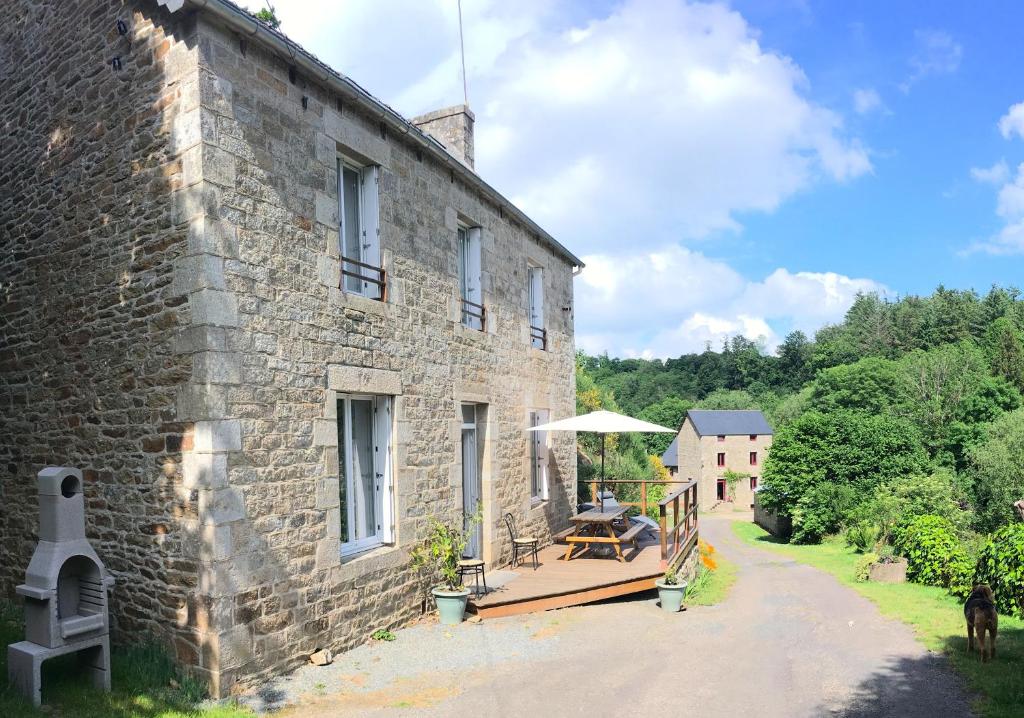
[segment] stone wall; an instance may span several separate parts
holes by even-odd
[[[38,523],[35,474],[46,465],[70,465],[84,469],[88,537],[117,581],[111,598],[116,639],[154,633],[172,642],[190,634],[187,601],[196,581],[195,538],[180,522],[197,509],[182,492],[180,452],[192,442],[191,427],[176,415],[175,395],[192,370],[191,357],[173,352],[178,332],[190,322],[190,307],[173,287],[175,263],[190,242],[182,211],[196,201],[186,198],[183,150],[199,136],[181,118],[198,105],[196,28],[189,16],[170,16],[151,2],[13,0],[6,4],[0,37],[0,129],[3,135],[0,169],[0,461],[0,595],[12,598],[34,548]]]
[[[761,505],[759,497],[755,496],[754,511],[754,522],[773,535],[782,538],[788,539],[792,533],[792,518],[780,515],[773,511],[767,509]]]
[[[550,436],[550,500],[534,506],[529,495],[528,412],[548,408],[553,419],[574,413],[571,264],[443,165],[263,49],[192,10],[169,15],[153,2],[17,2],[0,33],[0,61],[19,70],[0,77],[0,124],[6,134],[0,176],[0,225],[5,255],[0,270],[0,458],[5,469],[0,487],[0,588],[11,597],[35,545],[35,473],[45,465],[68,464],[86,470],[87,533],[118,582],[112,600],[116,637],[155,632],[219,694],[297,665],[317,646],[345,650],[377,628],[397,626],[421,615],[427,604],[424,581],[409,569],[408,548],[422,535],[428,516],[457,519],[462,513],[459,402],[482,403],[483,556],[491,567],[507,562],[511,551],[502,516],[511,511],[523,532],[546,538],[566,524],[576,497],[573,435]],[[357,391],[393,395],[396,544],[341,562],[335,397]],[[340,150],[380,166],[381,239],[389,299],[383,304],[340,291],[335,154]],[[459,221],[482,227],[486,333],[461,326],[456,275],[456,228]],[[527,262],[544,267],[548,352],[529,347]]]
[[[462,512],[459,402],[487,404],[483,446],[484,559],[493,567],[508,561],[511,549],[501,516],[512,511],[522,531],[545,537],[567,525],[576,488],[573,435],[551,436],[550,501],[533,507],[529,498],[528,410],[545,407],[556,418],[574,413],[572,315],[572,267],[448,169],[280,60],[251,40],[244,48],[235,34],[202,15],[199,22],[203,216],[194,218],[195,234],[232,237],[231,243],[206,242],[194,259],[188,297],[204,294],[215,311],[194,319],[188,348],[198,368],[178,414],[207,429],[212,440],[189,455],[185,482],[198,490],[204,543],[197,602],[208,610],[200,668],[218,694],[300,664],[314,648],[344,649],[364,641],[374,629],[399,625],[421,615],[428,600],[422,578],[409,569],[408,549],[425,531],[427,516],[458,519]],[[336,395],[355,391],[395,395],[394,463],[397,542],[351,560],[340,561]],[[338,151],[380,166],[381,247],[388,280],[386,303],[340,291],[336,159]],[[459,221],[483,227],[483,295],[488,317],[485,333],[461,326],[458,300],[456,228]],[[544,267],[549,352],[529,347],[527,261]]]

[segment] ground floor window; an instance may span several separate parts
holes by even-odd
[[[717,500],[721,501],[725,501],[727,497],[727,484],[725,479],[718,479],[716,486],[716,496]]]
[[[341,551],[343,555],[360,552],[394,540],[393,482],[390,445],[392,398],[381,396],[339,395],[337,402],[341,536]]]
[[[548,460],[547,432],[543,431],[528,432],[530,444],[530,491],[531,499],[536,502],[548,500]],[[547,423],[549,419],[549,412],[545,409],[530,411],[529,424],[532,427]]]

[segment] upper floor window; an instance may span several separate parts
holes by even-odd
[[[724,442],[726,437],[724,436],[726,435],[717,435],[717,441],[720,442]]]
[[[758,458],[756,450],[749,453],[749,462],[751,466],[757,465]]]
[[[758,437],[758,435],[756,434],[752,434],[748,436],[751,441],[756,441]]]
[[[723,452],[717,454],[717,467],[724,467],[726,463],[726,454]]]
[[[458,230],[459,274],[462,323],[468,327],[482,331],[485,329],[486,315],[482,297],[481,240],[481,228],[460,226]]]
[[[345,291],[380,300],[385,298],[385,273],[382,267],[379,231],[379,203],[378,198],[379,168],[375,166],[358,166],[339,156],[337,162],[339,189],[339,237],[342,260],[342,287]]]
[[[544,320],[543,271],[541,267],[529,266],[528,271],[530,337],[531,345],[535,348],[546,350],[547,346],[547,335]]]

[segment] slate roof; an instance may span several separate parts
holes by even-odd
[[[678,433],[673,439],[666,451],[661,456],[662,463],[667,467],[678,467]]]
[[[691,410],[686,412],[699,436],[736,435],[773,435],[773,430],[760,410]]]

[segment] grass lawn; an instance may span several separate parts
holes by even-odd
[[[724,600],[737,578],[737,565],[716,553],[715,558],[718,567],[713,571],[707,571],[702,565],[701,569],[708,578],[696,579],[694,588],[686,597],[684,602],[685,606],[707,606],[714,605]]]
[[[72,655],[49,660],[43,664],[43,710],[35,709],[8,685],[5,645],[24,639],[20,608],[0,601],[0,715],[4,718],[28,718],[62,716],[81,718],[252,718],[252,712],[231,706],[200,708],[201,690],[197,684],[182,676],[163,650],[151,644],[123,649],[114,649],[112,657],[112,693],[95,691],[88,682],[76,674],[76,656]]]
[[[977,654],[968,654],[966,650],[966,634],[961,601],[949,595],[944,589],[913,584],[887,584],[855,581],[854,565],[859,555],[839,538],[833,538],[819,545],[792,545],[775,538],[753,523],[733,522],[734,532],[748,543],[777,552],[828,572],[875,603],[883,614],[900,620],[913,628],[917,637],[928,649],[945,654],[956,671],[963,675],[971,688],[983,696],[976,708],[987,718],[1010,718],[1024,716],[1024,621],[1000,615],[996,660],[987,664],[981,664]]]

